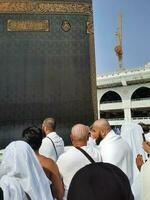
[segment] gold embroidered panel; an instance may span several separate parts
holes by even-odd
[[[87,3],[59,3],[41,2],[0,2],[0,13],[37,13],[41,14],[58,13],[69,13],[86,14],[91,14],[92,11],[91,4]]]
[[[49,24],[48,20],[8,20],[7,23],[7,31],[11,31],[9,32],[14,31],[49,31]]]

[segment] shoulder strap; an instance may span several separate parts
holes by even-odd
[[[27,198],[27,200],[31,200],[31,199],[27,193],[25,191],[25,194]]]
[[[45,138],[48,138],[50,140],[53,145],[56,155],[56,156],[58,160],[58,154],[54,143],[52,139],[48,137]]]
[[[77,149],[83,153],[91,163],[95,163],[95,161],[93,159],[86,151],[79,147],[76,147],[76,149]]]

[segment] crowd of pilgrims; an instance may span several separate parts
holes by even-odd
[[[149,127],[143,124],[129,123],[123,124],[119,134],[114,131],[106,119],[100,119],[95,121],[91,127],[81,124],[77,124],[72,127],[70,135],[72,146],[64,147],[63,139],[56,133],[56,122],[54,118],[48,118],[43,121],[42,128],[34,126],[26,128],[22,134],[22,140],[12,142],[5,148],[2,160],[0,166],[0,200],[73,200],[146,200],[150,200],[150,161],[149,157],[150,151],[150,138]]]

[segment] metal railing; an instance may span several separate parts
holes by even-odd
[[[125,119],[123,118],[114,118],[112,119],[110,118],[106,120],[111,121],[121,121]]]
[[[137,101],[146,100],[150,100],[150,97],[146,97],[148,98],[143,98],[131,99],[131,101]]]
[[[115,103],[119,103],[123,101],[121,100],[116,100],[112,101],[108,101],[100,102],[100,104]]]
[[[131,120],[139,120],[150,119],[150,117],[132,117]],[[124,118],[112,118],[114,119],[109,118],[106,120],[111,121],[121,121],[126,119]]]
[[[150,117],[132,117],[133,120],[146,119],[150,119]]]

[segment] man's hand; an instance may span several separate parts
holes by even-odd
[[[137,167],[139,170],[140,172],[141,168],[141,167],[144,163],[142,155],[138,154],[136,158],[136,163]]]
[[[143,148],[149,155],[150,153],[150,142],[146,141],[144,142],[143,143]]]

